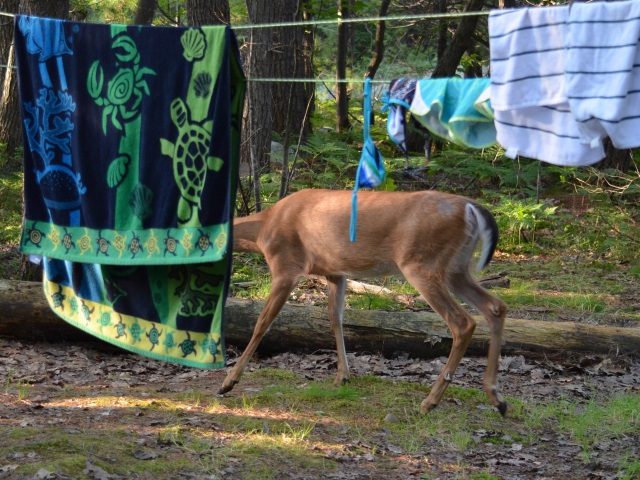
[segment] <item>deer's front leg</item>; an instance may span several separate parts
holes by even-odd
[[[347,358],[342,325],[343,321],[344,304],[346,289],[346,277],[342,276],[327,276],[328,284],[328,313],[331,327],[335,336],[338,360],[338,371],[334,384],[339,386],[349,381],[350,377],[349,368]]]
[[[240,358],[232,369],[227,375],[221,387],[218,391],[218,394],[223,394],[229,392],[239,382],[247,364],[255,352],[262,339],[269,329],[273,321],[284,305],[291,291],[297,282],[297,278],[281,278],[277,280],[274,275],[272,286],[269,297],[259,316],[251,339]]]

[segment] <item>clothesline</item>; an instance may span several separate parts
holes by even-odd
[[[323,25],[345,23],[360,23],[384,21],[400,21],[428,19],[432,19],[455,18],[473,16],[488,16],[490,11],[476,11],[474,12],[446,13],[416,14],[417,15],[405,15],[378,17],[366,17],[341,19],[313,20],[298,22],[287,22],[262,24],[242,25],[231,26],[231,28],[236,30],[241,29],[274,28],[278,27]]]
[[[234,30],[239,30],[263,28],[271,28],[295,26],[302,26],[323,25],[343,23],[361,23],[383,21],[400,21],[432,19],[457,18],[475,16],[488,16],[490,11],[477,11],[475,12],[443,13],[435,13],[378,17],[368,17],[341,19],[313,20],[298,22],[290,22],[270,23],[250,25],[241,25],[229,26]],[[307,83],[364,84],[365,78],[329,79],[285,78],[246,78],[247,82],[265,83]],[[372,84],[390,84],[390,79],[383,80],[371,79]],[[7,12],[0,11],[0,16],[15,17],[15,14]],[[7,65],[0,65],[0,69],[10,67]],[[16,68],[13,64],[10,68]]]
[[[434,19],[457,18],[475,16],[488,16],[490,11],[475,11],[473,12],[443,13],[434,13],[407,15],[401,15],[378,17],[362,17],[341,19],[341,18],[322,20],[314,20],[290,22],[255,24],[231,25],[230,28],[236,30],[241,30],[265,28],[288,27],[338,24],[363,23],[383,21],[402,21],[415,20]],[[15,17],[16,14],[7,12],[0,11],[0,16]]]
[[[331,83],[364,84],[366,79],[354,78],[341,79],[329,78],[314,78],[310,79],[298,78],[246,78],[246,81],[250,83],[254,82],[257,83],[316,83],[320,84]],[[380,80],[371,79],[371,83],[376,84],[389,84],[392,80],[378,79]],[[14,65],[0,65],[0,69],[9,68],[13,69],[18,68]]]

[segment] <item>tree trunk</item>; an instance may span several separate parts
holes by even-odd
[[[384,42],[386,23],[383,19],[377,22],[374,51],[374,54],[368,66],[365,74],[365,78],[374,78],[378,68],[382,61],[384,56]],[[378,15],[380,17],[386,17],[390,3],[391,0],[382,0]]]
[[[20,113],[16,70],[10,66],[15,65],[15,54],[13,46],[11,45],[6,61],[8,66],[5,70],[4,81],[2,85],[2,95],[0,98],[0,144],[3,144],[6,161],[0,165],[0,171],[8,173],[17,172],[22,169],[22,159],[16,153],[22,144],[22,140],[21,117]]]
[[[443,57],[447,47],[448,43],[448,29],[449,21],[445,18],[441,18],[438,23],[438,32],[437,53],[437,57],[438,61]],[[446,0],[438,0],[437,5],[437,13],[446,13],[447,9]]]
[[[455,75],[457,68],[464,53],[469,47],[473,41],[473,34],[476,28],[479,16],[469,16],[467,17],[462,17],[451,41],[447,47],[443,55],[439,60],[432,74],[432,78],[443,77],[450,77]],[[469,0],[464,10],[466,12],[480,11],[485,0]]]
[[[215,25],[230,25],[230,19],[229,0],[186,0],[186,18],[188,26]]]
[[[20,5],[20,13],[35,16],[54,18],[69,19],[70,0],[51,0],[46,2],[35,0],[21,0]],[[29,262],[27,255],[21,258],[20,273],[21,280],[41,280],[42,276],[42,266]],[[4,119],[11,115],[11,112],[4,111],[10,101],[15,101],[15,109],[14,113],[19,116],[17,85],[12,85],[11,88],[15,88],[15,100],[9,99],[5,102],[4,94],[0,107],[0,131],[0,135],[4,135],[3,125]],[[18,140],[18,145],[21,145],[21,126],[20,131],[17,136]],[[5,78],[5,86],[8,84]],[[21,123],[19,119],[18,126]]]
[[[155,17],[157,6],[158,8],[158,0],[138,0],[138,4],[136,12],[133,23],[137,25],[151,25]]]
[[[49,0],[45,1],[39,0],[21,0],[20,7],[22,13],[29,15],[44,17],[55,18],[68,19],[69,17],[70,0]]]
[[[348,116],[348,101],[347,84],[342,80],[346,80],[346,66],[348,54],[348,24],[338,22],[338,35],[336,77],[338,81],[336,87],[337,94],[336,98],[337,118],[337,131],[341,132],[349,128],[350,124]],[[348,6],[348,0],[339,0],[339,9],[338,14],[341,19],[345,20],[349,18],[350,14]]]
[[[314,94],[313,84],[297,83],[275,83],[273,87],[274,101],[273,110],[273,130],[284,136],[285,132],[296,134],[307,134],[309,130],[309,115],[306,108]],[[308,41],[304,39],[305,27],[282,27],[274,29],[273,75],[277,78],[311,78],[313,69],[311,62],[311,52],[305,48]],[[276,13],[278,22],[289,22],[302,21],[305,14],[302,0],[282,0],[281,9]],[[291,115],[285,115],[287,107],[291,101]]]
[[[398,352],[406,352],[417,358],[430,358],[448,354],[452,341],[449,329],[439,315],[429,312],[393,312],[369,310],[345,310],[344,315],[344,335],[348,351],[367,351],[392,356]],[[637,354],[640,343],[640,329],[596,326],[566,322],[547,322],[507,318],[505,322],[505,351],[516,349],[547,352],[581,351],[602,354]],[[39,283],[0,280],[0,309],[3,313],[0,322],[0,336],[12,337],[22,340],[35,340],[53,342],[95,339],[63,321],[49,307]],[[335,349],[335,340],[331,332],[326,310],[318,307],[286,304],[259,347],[260,353],[275,353],[287,351],[310,352],[320,349]],[[256,320],[265,302],[230,298],[225,309],[226,323],[226,344],[244,348],[251,337]],[[475,316],[478,324],[469,348],[470,353],[486,353],[490,337],[489,329],[481,317]]]
[[[0,78],[4,78],[5,70],[6,68],[10,68],[9,57],[10,50],[13,43],[13,30],[14,18],[7,16],[0,16],[0,64],[4,66],[0,71],[3,74]],[[19,0],[0,0],[0,11],[8,13],[17,13],[19,6]],[[0,82],[0,96],[2,93],[3,82]]]
[[[270,156],[273,120],[273,84],[269,82],[254,81],[248,83],[242,128],[241,161],[250,164],[254,183],[255,211],[261,211],[260,179],[261,175],[270,171]],[[255,28],[250,30],[247,42],[248,47],[245,51],[245,73],[248,78],[273,78],[274,33],[272,28]],[[276,13],[280,11],[281,0],[266,2],[262,0],[246,0],[249,23],[254,24],[274,23],[276,19]]]
[[[22,160],[14,154],[21,145],[21,119],[19,109],[17,85],[17,74],[15,68],[15,54],[13,48],[14,18],[2,16],[0,20],[2,24],[0,31],[0,52],[2,65],[7,65],[2,70],[3,75],[0,84],[0,144],[3,144],[5,161],[0,164],[0,173],[10,173],[20,171],[22,167]],[[0,5],[1,11],[9,13],[18,13],[20,9],[20,0],[1,0]]]
[[[614,147],[610,139],[606,138],[604,142],[606,156],[598,165],[598,169],[602,170],[609,169],[616,169],[627,174],[631,167],[633,159],[632,150],[628,149],[618,149]]]

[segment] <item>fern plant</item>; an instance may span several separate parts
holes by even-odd
[[[492,206],[492,210],[495,214],[498,225],[503,236],[513,245],[519,245],[524,242],[527,243],[535,243],[535,239],[536,231],[548,226],[552,223],[557,207],[553,207],[543,203],[536,203],[530,199],[516,199],[507,197],[499,194],[500,199],[498,203]]]

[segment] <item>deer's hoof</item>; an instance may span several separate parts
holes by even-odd
[[[231,383],[227,385],[223,384],[223,385],[217,392],[218,395],[223,395],[228,392],[231,391],[238,382],[239,381],[232,381]]]
[[[502,401],[498,403],[497,408],[500,413],[502,417],[505,417],[507,411],[508,405],[506,401]]]
[[[428,414],[430,412],[437,407],[437,404],[431,403],[426,400],[422,402],[420,410],[420,413],[424,415]]]

